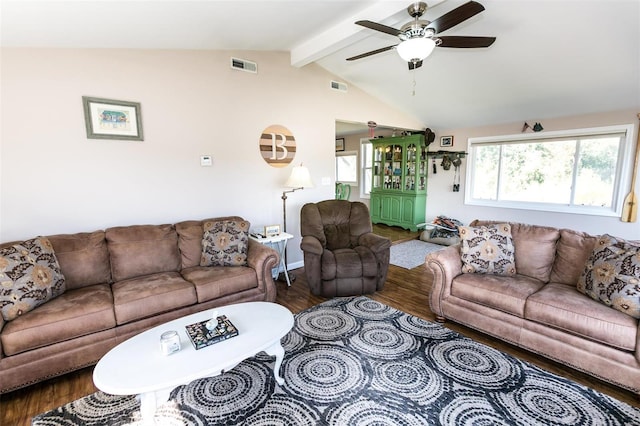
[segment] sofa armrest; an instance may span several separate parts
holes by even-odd
[[[1,314],[0,317],[0,334],[5,324],[5,322]],[[3,358],[3,352],[1,340],[0,342],[0,359]]]
[[[444,318],[444,314],[441,305],[442,300],[448,297],[451,293],[451,287],[453,279],[462,273],[462,263],[460,253],[460,245],[453,245],[441,250],[436,251],[428,254],[425,261],[427,266],[431,271],[433,275],[433,282],[429,299],[430,306],[435,315]]]
[[[358,244],[369,248],[376,254],[381,252],[390,248],[391,242],[388,238],[377,235],[373,233],[366,233],[361,235],[358,239]]]
[[[636,360],[640,363],[640,322],[639,320],[637,333],[636,335],[636,339],[635,356]]]
[[[258,288],[264,290],[266,295],[266,300],[272,302],[276,300],[276,287],[272,275],[272,269],[279,265],[280,257],[277,251],[265,245],[249,239],[247,255],[247,265],[255,270],[258,282]]]

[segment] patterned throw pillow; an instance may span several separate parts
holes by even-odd
[[[592,253],[588,259],[584,270],[577,284],[577,289],[588,296],[635,318],[640,319],[640,243],[633,243],[606,234],[599,237]]]
[[[65,292],[65,280],[50,242],[46,237],[39,237],[34,239],[28,240],[0,250],[0,310],[5,321],[10,321]]]
[[[463,273],[481,273],[501,275],[515,275],[516,271],[514,251],[514,247],[511,232],[511,228],[509,224],[496,224],[494,225],[474,227],[464,226],[459,227],[459,231],[461,240],[461,259],[463,263],[462,270]]]
[[[205,222],[203,225],[204,231],[202,243],[202,254],[200,266],[243,266],[247,264],[248,237],[250,225],[249,221],[240,221],[229,220],[221,221]]]

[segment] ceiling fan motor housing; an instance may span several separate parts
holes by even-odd
[[[405,40],[417,37],[426,37],[430,38],[435,35],[435,31],[431,28],[426,27],[432,22],[425,20],[416,20],[416,21],[407,23],[400,28],[401,34],[397,35],[401,40]]]

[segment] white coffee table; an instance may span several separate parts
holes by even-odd
[[[93,373],[93,381],[97,388],[106,393],[116,395],[140,395],[142,418],[151,422],[157,406],[167,400],[171,390],[199,378],[215,376],[231,369],[244,360],[262,351],[275,356],[274,377],[281,386],[285,380],[278,374],[285,353],[279,340],[290,331],[294,322],[292,313],[283,306],[268,302],[248,302],[213,309],[190,315],[155,327],[131,338],[113,348],[98,362]],[[215,310],[220,315],[226,315],[239,331],[239,335],[198,350],[195,349],[186,333],[185,326],[200,321],[210,319]],[[160,343],[161,334],[169,330],[175,330],[179,333],[182,349],[178,352],[166,356],[162,353]]]

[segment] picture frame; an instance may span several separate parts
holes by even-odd
[[[343,138],[337,138],[335,144],[335,150],[336,152],[341,151],[345,151],[345,139]]]
[[[268,238],[269,237],[276,236],[280,235],[280,225],[269,225],[264,227],[264,236]]]
[[[452,136],[442,136],[440,139],[440,146],[443,147],[452,147],[453,145],[453,141],[454,137]]]
[[[87,139],[105,139],[139,141],[144,141],[141,115],[141,103],[84,96],[82,96]]]

